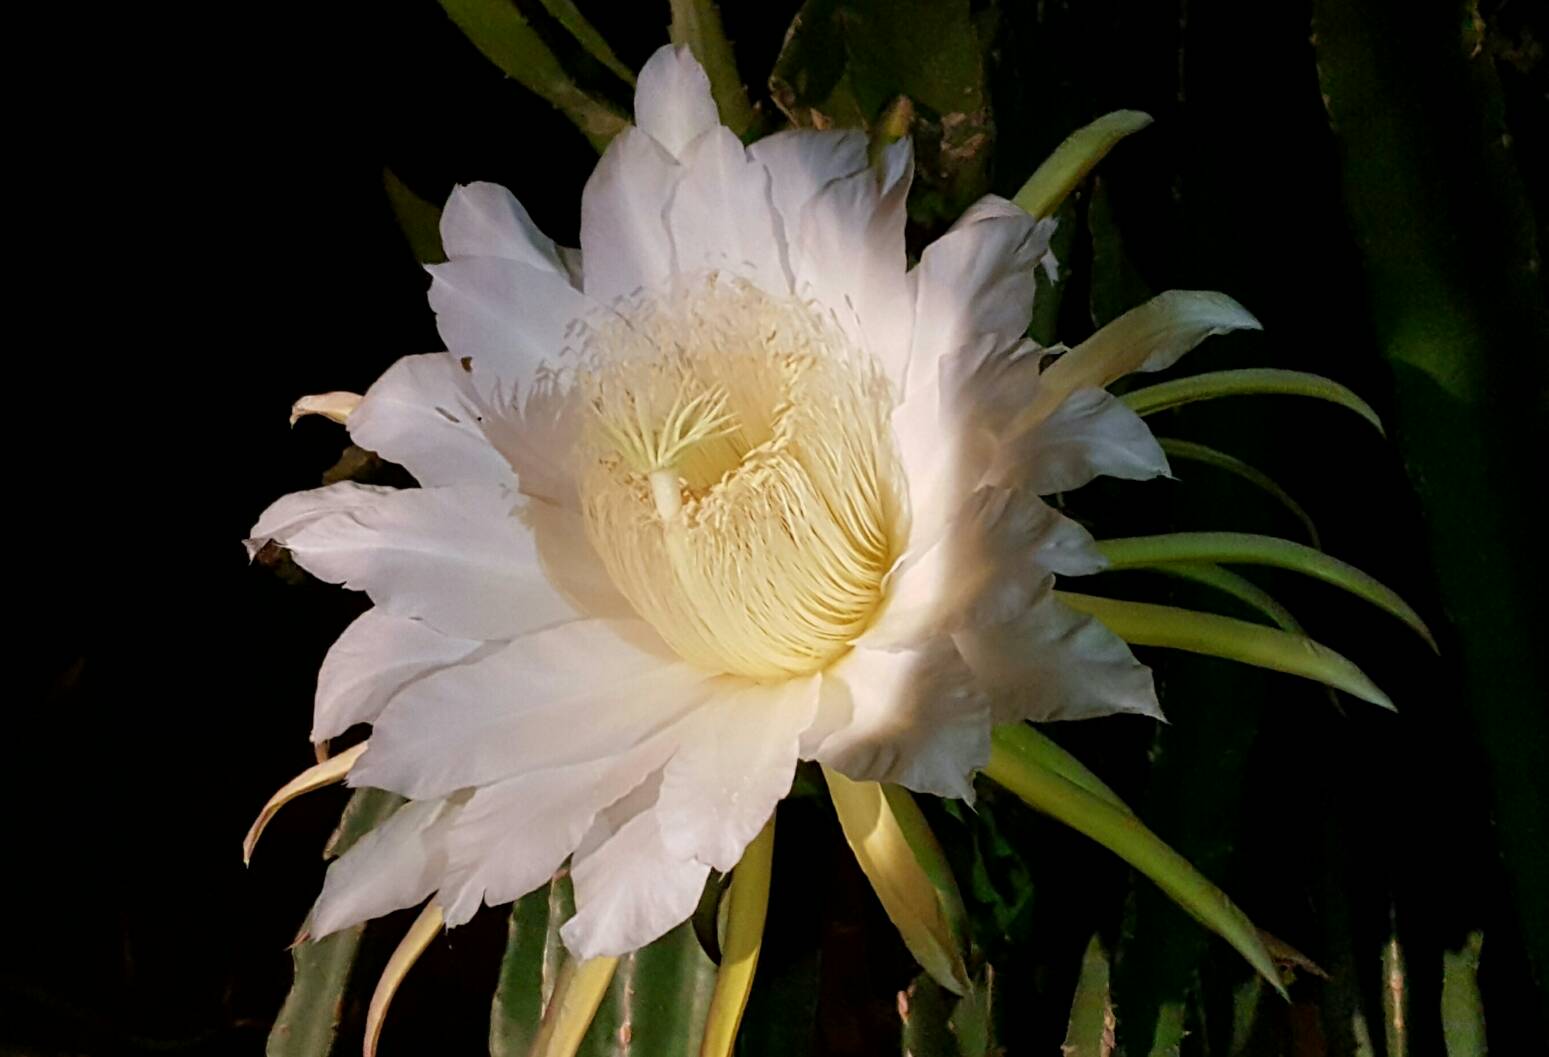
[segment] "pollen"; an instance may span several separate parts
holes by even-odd
[[[590,411],[583,441],[582,501],[587,531],[611,578],[634,607],[686,661],[718,671],[769,680],[820,670],[846,651],[877,610],[884,579],[908,530],[906,492],[889,425],[891,387],[830,316],[811,303],[769,296],[751,285],[712,277],[669,296],[651,298],[589,332],[578,377]]]

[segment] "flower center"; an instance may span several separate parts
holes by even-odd
[[[887,383],[833,322],[810,304],[774,298],[750,286],[711,278],[701,286],[647,303],[589,335],[581,383],[592,411],[583,442],[582,501],[589,537],[618,588],[685,660],[717,670],[767,680],[819,670],[846,650],[872,617],[904,527],[906,493],[890,434],[891,395]]]

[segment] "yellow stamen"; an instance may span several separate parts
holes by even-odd
[[[886,382],[832,320],[807,303],[776,299],[750,286],[714,280],[648,304],[623,323],[595,331],[587,342],[582,380],[592,409],[581,492],[589,535],[613,580],[634,606],[686,660],[714,669],[760,679],[817,671],[845,651],[871,618],[904,528],[904,488],[888,425],[893,396]]]

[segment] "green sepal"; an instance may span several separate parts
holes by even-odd
[[[1416,632],[1435,651],[1437,643],[1422,618],[1395,592],[1361,570],[1312,547],[1269,536],[1229,532],[1181,532],[1142,537],[1101,540],[1096,545],[1113,569],[1160,566],[1181,563],[1243,564],[1269,566],[1300,573],[1342,589],[1396,617]]]
[[[1105,846],[1156,883],[1165,893],[1204,926],[1224,938],[1283,995],[1284,990],[1274,964],[1251,921],[1221,891],[1133,816],[1046,768],[1024,754],[1019,724],[996,728],[992,735],[991,759],[983,773],[1021,798],[1030,806],[1049,815]]]
[[[1381,419],[1368,404],[1347,387],[1317,374],[1273,368],[1244,368],[1203,373],[1156,384],[1125,393],[1121,399],[1137,413],[1144,416],[1203,400],[1245,395],[1291,395],[1319,399],[1337,404],[1360,415],[1381,433],[1383,429]]]
[[[1094,616],[1122,639],[1134,645],[1170,648],[1228,659],[1315,680],[1391,711],[1394,703],[1358,667],[1338,653],[1306,637],[1231,618],[1174,607],[1058,592],[1057,596],[1068,605]]]
[[[447,260],[439,232],[441,209],[417,195],[389,168],[383,168],[384,189],[395,218],[416,260],[423,264],[441,263]]]
[[[1321,539],[1315,524],[1305,510],[1290,494],[1268,475],[1241,459],[1203,444],[1181,439],[1158,437],[1157,441],[1169,459],[1181,459],[1201,463],[1234,475],[1260,489],[1280,503],[1301,525],[1313,547],[1321,547]]]
[[[1150,125],[1153,118],[1139,111],[1123,110],[1110,113],[1072,133],[1032,174],[1013,198],[1014,202],[1033,216],[1041,218],[1051,215],[1071,192],[1110,150],[1124,138]]]
[[[556,56],[510,0],[439,0],[443,9],[482,54],[511,77],[564,113],[599,152],[628,125],[628,118],[609,103],[581,89],[567,73]]]

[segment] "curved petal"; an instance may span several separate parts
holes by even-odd
[[[674,856],[665,846],[660,818],[655,808],[660,786],[659,775],[598,816],[572,861],[576,914],[561,928],[564,945],[578,958],[621,955],[650,943],[689,917],[697,905],[710,868],[704,864]]]
[[[963,415],[962,401],[956,400],[942,377],[928,378],[915,376],[903,401],[893,410],[890,421],[899,456],[907,481],[910,510],[910,549],[935,540],[981,482],[995,452],[994,437],[973,415]],[[991,352],[996,338],[983,335],[971,350],[962,350],[948,362],[967,357],[976,359]]]
[[[534,535],[521,518],[521,498],[505,487],[462,484],[438,488],[398,490],[345,483],[282,497],[262,514],[247,543],[250,555],[270,539],[288,548],[298,563],[318,578],[366,592],[379,607],[401,616],[422,619],[444,634],[471,639],[503,639],[579,617],[576,607],[552,586],[542,568]]]
[[[989,761],[990,706],[988,697],[974,685],[973,677],[949,637],[941,636],[913,649],[891,651],[857,647],[824,672],[817,723],[834,730],[812,752],[813,757],[855,779],[893,782],[921,792],[972,800],[971,773]]]
[[[689,146],[704,133],[721,125],[708,77],[686,44],[661,46],[639,72],[635,100],[636,124],[671,155],[681,159]]]
[[[1031,401],[1038,385],[1039,366],[1047,351],[1030,340],[1022,340],[1006,348],[999,334],[988,334],[940,358],[939,383],[945,413],[959,421],[970,422],[987,433],[999,435],[1011,425],[1015,418]]]
[[[714,676],[675,660],[643,621],[582,620],[526,635],[474,663],[442,670],[401,690],[377,718],[369,750],[350,775],[351,784],[386,788],[419,799],[530,772],[600,759],[622,753],[678,721],[712,694]]]
[[[825,184],[804,206],[789,250],[797,294],[818,298],[879,362],[890,379],[902,390],[913,320],[904,242],[905,204],[912,168],[906,139],[893,156],[892,183],[884,188],[870,168]]]
[[[625,620],[636,618],[636,611],[618,589],[592,544],[581,515],[576,510],[534,499],[524,507],[524,516],[534,533],[540,560],[550,582],[581,611],[589,616]]]
[[[907,483],[910,514],[910,549],[935,539],[976,488],[984,468],[995,451],[991,437],[973,425],[956,420],[944,413],[940,384],[923,384],[917,380],[890,418],[894,439]]]
[[[587,295],[607,305],[642,289],[666,284],[673,274],[672,251],[665,224],[665,212],[683,170],[655,139],[639,129],[627,128],[611,141],[582,193],[580,241],[584,266],[583,287]]]
[[[996,724],[1022,719],[1041,721],[1091,718],[1116,713],[1135,713],[1161,718],[1151,671],[1134,657],[1127,644],[1094,618],[1078,612],[1053,597],[1044,597],[1011,622],[960,629],[953,638],[978,682],[992,694]]]
[[[440,887],[447,863],[445,843],[450,824],[458,809],[446,799],[410,802],[368,833],[329,867],[308,927],[313,939],[347,927],[418,903]]]
[[[567,274],[555,243],[537,228],[527,211],[509,190],[494,183],[476,182],[455,186],[441,215],[440,231],[443,248],[448,257],[499,257],[562,275]]]
[[[1261,329],[1259,321],[1233,299],[1217,292],[1169,290],[1126,312],[1054,362],[1042,375],[1036,401],[1020,418],[1025,427],[1052,413],[1068,395],[1081,388],[1103,388],[1133,371],[1160,371],[1175,364],[1180,357],[1210,336],[1242,329]]]
[[[1120,400],[1104,390],[1088,388],[1075,391],[1047,418],[1000,447],[988,479],[998,484],[1027,487],[1043,495],[1075,489],[1102,475],[1140,481],[1170,474],[1167,458],[1146,423]]]
[[[999,350],[1020,341],[1031,319],[1037,267],[1046,255],[1055,224],[1053,220],[1037,221],[1005,199],[988,195],[969,208],[947,233],[926,248],[910,277],[914,294],[915,316],[908,374],[927,383],[936,376],[941,358],[976,343],[981,335],[994,335]]]
[[[909,484],[913,539],[930,540],[981,484],[1003,482],[991,476],[999,446],[999,437],[1030,402],[1038,384],[1038,369],[1043,350],[1030,341],[1021,341],[1007,348],[1001,335],[989,332],[939,358],[932,378],[912,374],[906,397],[892,413],[891,424]]]
[[[504,398],[497,389],[493,399],[484,402],[488,412],[479,423],[491,443],[515,469],[521,492],[569,508],[577,507],[576,444],[585,412],[578,391],[567,378],[546,374],[527,387],[524,393],[516,392]]]
[[[783,796],[789,791],[798,757],[800,735],[814,720],[821,678],[815,675],[772,685],[748,684],[718,695],[681,724],[681,745],[665,769],[657,807],[667,849],[675,856],[695,859],[723,872],[735,867],[748,843],[758,834]]]
[[[579,419],[576,391],[555,375],[540,376],[524,387],[481,376],[471,363],[445,352],[402,357],[373,385],[347,424],[355,443],[407,468],[425,486],[470,483],[514,485],[526,494],[573,507],[575,490],[572,456]]]
[[[450,353],[433,353],[401,357],[373,384],[346,423],[351,436],[358,445],[408,469],[422,485],[431,486],[471,482],[516,485],[513,467],[493,445],[481,427],[484,415],[475,405],[469,372]]]
[[[677,272],[687,274],[718,271],[751,279],[764,291],[783,296],[790,292],[790,280],[770,197],[770,177],[764,166],[749,160],[739,139],[727,129],[717,125],[697,141],[684,158],[685,171],[665,217],[674,248]]]
[[[1012,619],[1051,589],[1053,572],[1084,576],[1107,566],[1084,527],[1052,509],[1033,493],[987,488],[976,493],[935,541],[906,556],[888,580],[886,597],[873,623],[857,644],[886,650],[911,645],[969,624],[997,623]]]
[[[325,656],[318,675],[311,740],[317,743],[339,735],[355,724],[372,722],[399,689],[426,674],[469,659],[484,643],[442,635],[426,624],[374,608],[365,612],[347,627]]]
[[[619,800],[661,767],[675,743],[673,733],[653,738],[622,755],[527,773],[476,789],[455,819],[447,838],[449,867],[440,893],[449,926],[464,923],[484,904],[497,905],[517,899],[543,884],[576,848],[602,809]]]
[[[867,142],[864,134],[854,130],[821,131],[805,129],[787,129],[759,139],[747,148],[747,157],[767,168],[770,178],[770,194],[787,241],[796,235],[803,208],[822,187],[831,181],[852,175],[867,168]]]
[[[350,515],[357,511],[367,509],[394,496],[398,491],[390,487],[343,482],[321,488],[286,494],[266,508],[243,543],[250,560],[270,541],[289,547],[291,538],[320,520]]]
[[[471,370],[479,392],[488,395],[498,386],[507,394],[528,387],[544,367],[558,368],[565,353],[580,344],[583,320],[599,311],[599,305],[571,286],[566,276],[500,257],[461,257],[427,268],[433,278],[428,300],[436,315],[438,330],[450,353]]]

